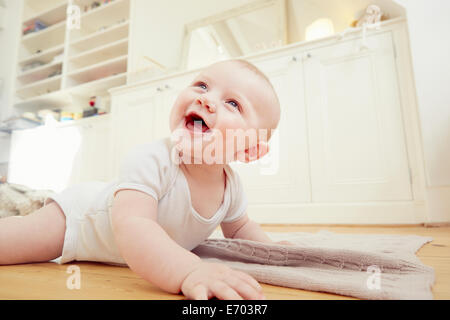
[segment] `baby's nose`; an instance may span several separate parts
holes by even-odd
[[[205,107],[211,112],[215,112],[216,110],[216,108],[214,104],[204,98],[197,98],[196,101],[199,104]]]

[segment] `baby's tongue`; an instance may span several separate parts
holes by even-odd
[[[200,120],[196,120],[194,121],[189,121],[187,124],[188,129],[194,131],[194,127],[197,126],[200,130],[200,125],[201,127],[201,131],[204,132],[208,130],[208,128],[204,123],[204,122]]]

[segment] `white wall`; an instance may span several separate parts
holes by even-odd
[[[185,25],[187,23],[237,7],[253,1],[254,0],[229,0],[225,1],[197,0],[182,1],[178,0],[150,1],[146,0],[135,0],[135,5],[132,12],[132,22],[131,31],[133,34],[132,39],[130,44],[132,55],[129,67],[131,71],[135,71],[147,66],[142,56],[147,56],[158,61],[169,68],[175,68],[179,66],[181,62],[181,52],[184,35]]]
[[[4,79],[0,91],[0,121],[7,119],[15,114],[12,104],[13,83],[12,79],[16,71],[15,65],[17,64],[17,49],[19,38],[17,35],[20,34],[20,14],[22,6],[22,0],[4,0],[3,3],[6,11],[2,23],[4,28],[0,30],[0,79]],[[6,175],[6,164],[9,160],[10,142],[10,135],[0,132],[0,175]]]
[[[20,30],[20,13],[22,9],[22,0],[3,0],[6,8],[5,20],[3,23],[4,29],[0,30],[0,78],[4,79],[3,83],[3,87],[0,93],[0,121],[10,117],[14,112],[12,105],[13,80],[12,82],[13,76],[16,72],[17,58],[17,52]]]
[[[341,0],[337,1],[331,0],[287,0],[287,7],[289,34],[289,42],[305,41],[305,31],[308,25],[320,18],[328,18],[332,20],[335,32],[341,32],[350,26],[351,22],[361,17],[364,13],[367,7],[371,4],[378,5],[385,14],[390,18],[394,18],[405,15],[405,10],[399,5],[394,3],[390,0]]]
[[[450,22],[448,15],[450,11],[450,0],[435,0],[431,1],[423,0],[395,0],[395,2],[405,7],[407,16],[413,67],[424,148],[425,168],[427,184],[427,199],[430,210],[430,220],[436,222],[450,222],[450,86],[450,44],[449,40]]]

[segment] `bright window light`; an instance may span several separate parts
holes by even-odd
[[[334,33],[334,28],[333,23],[330,19],[326,18],[321,18],[316,20],[312,23],[306,28],[305,37],[307,41],[316,39],[321,38],[335,34]]]

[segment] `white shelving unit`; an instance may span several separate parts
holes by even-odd
[[[24,7],[22,19],[23,30],[37,22],[44,23],[47,27],[41,30],[30,32],[21,36],[19,49],[18,70],[16,76],[15,99],[15,106],[20,109],[36,111],[44,107],[49,109],[64,107],[82,101],[86,101],[92,96],[102,96],[106,102],[109,98],[108,89],[126,84],[127,78],[130,5],[130,0],[113,0],[109,2],[89,0],[24,0]],[[66,21],[69,5],[77,5],[80,10],[80,28],[73,27]],[[100,6],[93,6],[94,2],[100,3]]]

